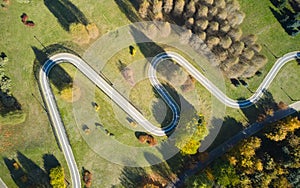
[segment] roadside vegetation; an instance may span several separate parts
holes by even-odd
[[[217,185],[226,187],[230,186],[251,187],[297,187],[299,184],[299,167],[300,163],[299,152],[299,134],[300,122],[298,116],[292,116],[265,127],[263,131],[242,141],[225,155],[211,164],[203,171],[196,175],[192,176],[185,181],[187,187],[208,187],[217,186]]]

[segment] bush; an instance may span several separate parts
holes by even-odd
[[[49,176],[50,178],[50,183],[53,188],[66,188],[66,186],[64,182],[65,174],[64,175],[64,170],[61,166],[57,166],[57,167],[51,169],[50,172]]]
[[[95,23],[91,23],[87,25],[86,28],[90,38],[92,39],[96,39],[98,37],[99,33],[99,31],[97,25]]]
[[[74,41],[75,42],[79,44],[88,44],[90,40],[90,37],[85,26],[83,24],[79,23],[73,23],[71,24],[69,29]]]

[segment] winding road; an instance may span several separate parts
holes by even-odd
[[[125,98],[117,91],[102,77],[91,67],[78,56],[68,53],[61,53],[51,56],[43,65],[39,73],[39,82],[43,98],[44,99],[48,114],[55,130],[56,135],[67,162],[70,171],[73,187],[77,188],[81,188],[81,179],[71,147],[67,137],[61,117],[56,104],[55,98],[51,89],[48,76],[52,68],[56,65],[63,62],[68,62],[72,64],[88,78],[127,113],[139,124],[145,128],[149,132],[154,135],[163,136],[177,125],[180,117],[180,110],[173,98],[169,95],[167,91],[159,82],[156,76],[156,68],[159,63],[167,59],[172,59],[181,66],[191,75],[197,80],[213,95],[219,100],[226,105],[233,108],[245,108],[250,106],[259,100],[263,94],[263,93],[269,86],[281,68],[288,62],[297,58],[297,52],[292,52],[285,55],[276,62],[253,96],[244,101],[237,101],[229,98],[185,59],[177,53],[171,52],[166,52],[157,55],[152,59],[148,74],[151,82],[154,87],[173,112],[173,118],[170,124],[164,128],[159,128],[155,126],[150,122]]]

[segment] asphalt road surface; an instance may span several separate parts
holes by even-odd
[[[236,101],[231,99],[224,94],[186,60],[178,54],[173,52],[167,52],[165,53],[159,54],[152,59],[151,65],[149,71],[149,78],[154,87],[162,97],[173,112],[173,120],[170,125],[163,129],[157,127],[153,125],[125,98],[117,91],[103,78],[86,63],[82,59],[75,55],[67,53],[61,53],[51,56],[42,67],[39,74],[39,79],[41,91],[44,99],[48,114],[55,130],[56,135],[67,162],[71,174],[72,184],[73,187],[80,188],[81,184],[80,176],[72,150],[70,145],[57,107],[55,99],[50,86],[48,77],[49,73],[54,66],[62,62],[68,62],[72,64],[88,78],[126,112],[139,124],[145,128],[149,132],[154,135],[161,136],[165,135],[165,133],[173,129],[176,125],[179,119],[180,113],[178,106],[166,90],[159,82],[156,77],[156,66],[165,59],[173,59],[179,64],[205,87],[209,92],[226,105],[233,108],[244,108],[249,106],[259,100],[263,93],[269,86],[283,65],[296,58],[297,52],[288,53],[277,61],[255,93],[255,94],[245,101]]]

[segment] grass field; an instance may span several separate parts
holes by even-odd
[[[45,46],[56,44],[67,44],[78,53],[82,54],[88,45],[79,46],[71,42],[71,35],[59,24],[58,20],[63,18],[56,18],[43,1],[33,1],[29,4],[21,4],[16,1],[11,1],[11,4],[7,10],[0,10],[1,21],[0,34],[0,51],[5,52],[10,60],[7,66],[7,74],[13,82],[13,94],[21,104],[26,114],[26,121],[17,125],[0,125],[0,154],[2,158],[16,159],[18,151],[31,160],[43,169],[43,155],[50,153],[54,155],[67,171],[66,162],[56,143],[55,138],[41,99],[37,83],[33,75],[33,67],[35,56],[33,48],[41,49]],[[263,53],[268,57],[269,61],[263,71],[263,75],[247,80],[251,90],[255,90],[273,64],[277,60],[272,54],[279,56],[291,51],[300,50],[300,35],[293,38],[287,35],[272,14],[269,8],[272,3],[268,0],[239,0],[242,10],[247,14],[242,27],[244,34],[254,33],[258,35],[258,42],[263,45]],[[84,167],[93,172],[93,185],[107,187],[120,184],[120,176],[124,171],[123,166],[111,163],[98,155],[88,146],[80,133],[72,114],[72,105],[57,97],[59,105],[79,168]],[[96,23],[100,31],[100,35],[116,28],[130,23],[127,17],[119,8],[115,1],[73,0],[74,5],[82,12],[88,21]],[[284,67],[272,84],[270,90],[276,101],[283,101],[287,103],[300,99],[299,92],[299,66],[293,62]],[[152,90],[146,101],[142,96],[138,96],[140,87],[146,90],[150,89],[148,81],[141,81],[140,85],[130,91],[131,97],[146,110],[149,106],[149,101],[155,97]],[[110,130],[115,130],[116,137],[121,140],[127,140],[129,144],[141,146],[139,143],[129,138],[125,131],[132,131],[125,128],[115,129],[119,126],[114,119],[112,126],[110,122],[105,122]],[[117,74],[116,63],[119,58],[125,63],[136,61],[127,55],[128,51],[124,48],[124,52],[120,52],[119,56],[112,59],[112,67],[106,67],[104,74],[109,75]],[[227,94],[233,98],[248,97],[252,94],[244,87],[234,88],[227,81]],[[3,160],[0,160],[0,176],[10,188],[16,186]],[[20,16],[24,11],[37,25],[33,28],[25,27],[21,22]],[[226,114],[246,124],[243,113],[234,109],[228,109]],[[109,104],[101,92],[96,91],[96,100],[107,105],[107,109],[103,108],[103,110],[111,111]],[[208,93],[198,83],[196,87],[197,92],[204,94],[205,105],[209,107]],[[234,132],[231,126],[219,133],[222,137],[221,142]],[[71,66],[63,66],[71,75],[74,70]],[[143,54],[138,51],[136,59],[142,58]],[[100,114],[102,120],[110,114]],[[207,108],[199,106],[199,111],[203,111]],[[151,111],[146,112],[151,120]],[[33,167],[27,170],[32,171]],[[240,130],[237,126],[235,130]],[[145,169],[149,172],[150,168]],[[156,119],[152,117],[153,122]],[[69,176],[66,172],[69,181]]]

